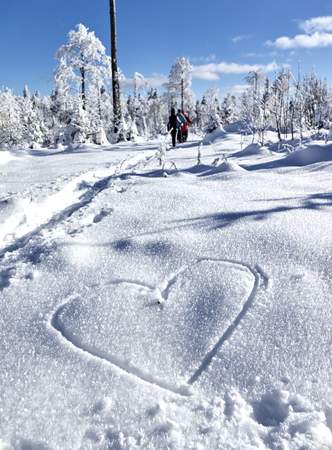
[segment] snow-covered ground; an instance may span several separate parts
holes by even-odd
[[[0,155],[0,449],[38,450],[99,449],[221,449],[326,450],[332,448],[332,282],[331,271],[332,239],[332,145],[316,141],[289,155],[246,145],[237,133],[225,133],[211,145],[200,146],[197,140],[167,152],[166,173],[159,168],[157,143],[59,151],[38,150]],[[201,163],[197,165],[198,148],[201,152]]]

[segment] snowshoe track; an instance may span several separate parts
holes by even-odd
[[[75,213],[89,206],[96,196],[106,189],[111,187],[110,182],[121,175],[123,171],[131,170],[147,163],[156,157],[156,153],[152,151],[146,151],[139,158],[136,156],[126,158],[118,164],[111,165],[107,165],[100,176],[94,177],[96,170],[91,170],[76,177],[61,190],[65,193],[70,192],[69,185],[73,189],[77,189],[77,197],[63,209],[55,210],[51,215],[43,214],[35,224],[33,213],[32,216],[33,221],[29,224],[23,211],[21,220],[23,228],[26,232],[20,233],[20,229],[12,241],[0,248],[0,263],[3,262],[2,268],[0,265],[0,291],[10,286],[10,281],[15,273],[16,266],[24,262],[24,256],[20,253],[35,239],[40,240],[43,233],[48,233],[47,240],[49,244],[52,240],[52,231],[59,225],[69,219]],[[101,210],[94,218],[91,224],[96,224],[103,220],[107,215],[111,213],[111,210]],[[46,204],[51,204],[53,200],[53,196],[45,198]],[[44,210],[45,204],[44,201],[39,207],[40,210]],[[38,205],[34,204],[35,210],[38,215]],[[60,190],[56,195],[62,194]],[[5,197],[4,201],[9,200]]]

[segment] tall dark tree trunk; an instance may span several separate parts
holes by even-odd
[[[82,109],[85,110],[86,110],[86,83],[85,74],[86,76],[85,69],[85,62],[83,53],[82,52],[80,56],[81,60],[80,74],[81,76],[81,93]]]
[[[86,110],[86,100],[85,83],[85,71],[84,67],[82,67],[80,68],[81,80],[81,94],[82,106],[83,110]]]
[[[276,117],[276,122],[277,130],[278,138],[280,142],[282,141],[281,132],[281,125],[279,120],[277,116]]]
[[[117,61],[117,41],[116,18],[116,0],[110,0],[109,4],[110,8],[110,16],[111,38],[112,67],[112,82],[113,104],[114,128],[114,133],[118,134],[120,130],[121,118],[122,120],[121,107],[120,92],[119,75]],[[118,137],[119,141],[121,138],[119,135]]]
[[[181,110],[184,111],[184,81],[182,77],[181,80]]]

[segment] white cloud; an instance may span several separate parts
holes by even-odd
[[[319,48],[332,46],[332,33],[324,33],[316,32],[310,35],[306,34],[301,34],[291,38],[286,36],[280,37],[273,41],[267,41],[266,45],[275,47],[284,50],[299,48],[305,48],[310,49],[315,48]]]
[[[217,58],[215,54],[210,54],[206,56],[194,57],[190,57],[190,62],[195,63],[208,63],[216,61]]]
[[[251,35],[239,35],[237,36],[236,36],[232,38],[232,42],[236,44],[237,43],[241,42],[241,41],[250,39],[253,36]]]
[[[277,48],[282,50],[286,50],[298,48],[305,48],[309,49],[329,47],[332,46],[332,16],[321,16],[312,18],[299,22],[299,28],[305,32],[305,34],[299,34],[293,37],[282,36],[273,41],[267,41],[266,45]]]
[[[271,51],[264,53],[249,52],[245,53],[242,54],[242,57],[247,58],[274,58],[278,56],[278,51],[272,50],[274,51]]]
[[[121,81],[123,87],[128,88],[133,88],[135,84],[136,82],[136,85],[139,89],[149,87],[155,88],[162,87],[168,80],[167,76],[160,74],[153,74],[149,77],[146,77],[136,72],[132,78],[125,78],[125,79]],[[135,78],[135,83],[134,82],[134,76]]]
[[[306,34],[311,34],[317,32],[331,32],[332,30],[332,16],[323,16],[319,17],[316,17],[308,19],[304,21],[300,22],[299,27],[303,30],[304,30]]]
[[[279,65],[274,61],[266,65],[262,64],[243,64],[222,62],[218,63],[212,63],[193,67],[193,78],[198,79],[211,81],[215,81],[219,80],[221,74],[245,74],[251,71],[256,71],[260,70],[266,72],[271,72],[279,69]]]
[[[150,87],[156,88],[159,87],[163,86],[164,84],[168,82],[168,80],[167,76],[158,74],[154,74],[150,77],[146,77],[145,79]]]

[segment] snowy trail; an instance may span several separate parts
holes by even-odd
[[[26,260],[25,252],[29,255],[31,249],[34,258],[38,259],[40,254],[47,252],[52,246],[58,227],[71,217],[76,212],[85,208],[103,191],[111,187],[111,182],[125,172],[146,164],[157,157],[158,152],[149,150],[138,155],[130,156],[117,164],[111,165],[107,164],[106,168],[87,171],[71,180],[55,194],[45,197],[41,202],[30,202],[24,199],[18,204],[23,206],[23,210],[14,211],[12,215],[1,225],[0,240],[5,245],[0,248],[0,292],[7,288],[11,285],[12,280],[20,272],[24,273],[23,277],[29,279],[33,276],[31,272],[25,273],[25,269],[19,270],[25,266]],[[94,224],[103,219],[105,212],[101,211],[94,219]]]
[[[79,210],[90,204],[98,194],[110,187],[111,180],[119,176],[122,172],[136,168],[142,164],[146,164],[156,157],[156,151],[146,151],[141,154],[129,157],[118,164],[103,169],[91,170],[73,179],[54,195],[48,196],[41,202],[34,202],[25,200],[19,204],[23,210],[19,210],[12,214],[1,227],[0,241],[6,244],[0,248],[0,261],[12,253],[25,247],[34,238],[41,234],[42,231],[49,230],[54,231],[57,225],[63,222]],[[0,290],[8,286],[8,267],[6,267],[0,273]],[[20,261],[20,254],[14,260],[10,262],[10,274],[16,269],[12,265]]]
[[[115,355],[83,342],[75,333],[67,329],[62,320],[61,317],[70,303],[74,302],[78,298],[72,296],[59,306],[50,318],[50,327],[56,331],[65,344],[68,344],[90,356],[98,359],[117,367],[131,376],[138,378],[143,381],[175,394],[182,396],[187,396],[191,395],[191,387],[209,367],[213,359],[226,341],[231,338],[236,329],[252,305],[258,290],[261,286],[265,289],[265,281],[257,270],[244,262],[232,260],[204,257],[196,259],[192,264],[181,267],[177,272],[169,277],[163,282],[156,286],[149,285],[135,280],[128,280],[118,279],[98,286],[115,286],[121,284],[138,286],[151,292],[156,300],[155,305],[161,307],[168,298],[171,289],[180,275],[190,268],[203,262],[217,262],[229,267],[243,270],[251,274],[254,280],[253,286],[246,301],[243,304],[240,311],[221,336],[212,348],[205,356],[198,367],[185,385],[178,385],[162,380],[119,357]],[[98,287],[93,284],[93,288]]]

